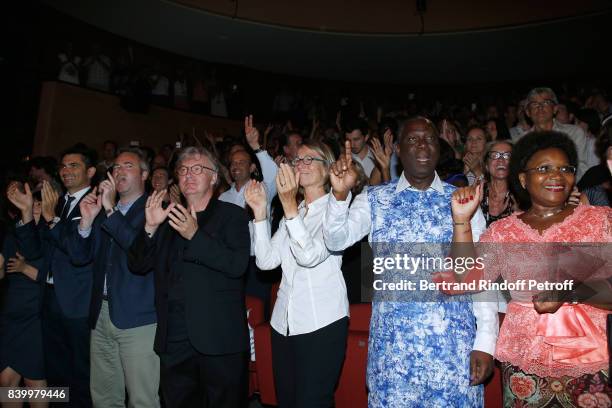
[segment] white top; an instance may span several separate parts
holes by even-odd
[[[364,170],[366,176],[369,178],[372,172],[376,166],[376,160],[370,148],[366,144],[365,148],[368,149],[368,153],[364,159],[362,159],[356,154],[352,154],[352,159],[360,163]]]
[[[107,91],[109,90],[111,69],[111,62],[110,58],[104,55],[99,55],[90,57],[85,61],[84,66],[86,66],[88,70],[87,81],[87,86],[93,88]]]
[[[299,215],[290,220],[282,219],[275,235],[270,240],[270,224],[266,221],[255,222],[255,250],[257,266],[263,270],[270,270],[282,265],[282,278],[271,320],[271,326],[281,335],[297,335],[313,332],[349,315],[349,306],[344,278],[341,271],[342,252],[332,252],[325,246],[323,238],[323,224],[325,210],[329,199],[327,194],[312,202],[306,207],[303,201],[299,206]]]
[[[264,186],[267,194],[268,206],[267,211],[268,217],[271,212],[271,203],[273,198],[276,194],[276,187],[275,180],[278,169],[278,167],[270,155],[265,151],[261,151],[256,153],[256,154],[261,166]],[[240,190],[237,190],[235,183],[232,183],[229,189],[219,196],[219,200],[222,201],[234,204],[243,208],[246,208],[246,203],[244,195],[246,187],[246,184],[242,186]],[[249,229],[251,240],[251,256],[255,256],[254,247],[254,237],[253,222],[249,221]]]
[[[342,251],[359,241],[365,236],[371,234],[371,213],[366,188],[362,193],[356,196],[349,209],[351,198],[350,194],[345,201],[338,201],[330,192],[326,210],[323,232],[325,243],[330,251]],[[473,311],[477,324],[477,329],[473,349],[483,351],[491,355],[494,354],[499,327],[498,312],[498,303],[488,301],[477,301],[484,295],[476,293],[473,297]],[[474,241],[477,241],[486,228],[486,221],[479,207],[471,221]],[[402,173],[396,188],[396,194],[406,189],[414,189]],[[431,188],[443,193],[443,184],[436,172]]]

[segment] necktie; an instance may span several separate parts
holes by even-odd
[[[62,221],[66,219],[70,211],[71,203],[74,201],[75,197],[69,195],[66,201],[66,199],[65,198],[65,203],[63,207],[62,211],[60,215],[60,220]]]
[[[60,216],[60,222],[66,219],[67,218],[70,211],[71,204],[75,198],[75,197],[68,195],[67,200],[65,197],[64,199],[64,203]],[[53,276],[53,271],[50,269],[48,273],[48,278],[52,278]]]

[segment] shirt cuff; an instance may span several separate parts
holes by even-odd
[[[254,240],[257,241],[258,237],[265,237],[269,236],[269,224],[268,219],[264,219],[264,220],[257,221],[253,221],[252,224],[253,226]]]
[[[83,238],[87,238],[90,236],[91,232],[91,227],[84,230],[83,230],[79,227],[77,227],[79,235]]]
[[[306,243],[308,232],[307,232],[303,222],[302,217],[298,214],[297,216],[289,220],[285,221],[289,235],[290,239],[298,244],[302,248],[306,248]]]

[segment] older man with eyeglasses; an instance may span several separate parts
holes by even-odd
[[[580,127],[573,125],[560,123],[555,118],[558,107],[558,100],[556,95],[552,89],[544,87],[539,87],[531,90],[527,96],[526,114],[533,121],[533,126],[530,131],[548,131],[552,130],[561,132],[565,134],[575,143],[578,156],[578,167],[575,180],[579,180],[588,169],[587,164],[587,139],[585,133]]]
[[[216,199],[214,193],[219,167],[213,155],[204,148],[188,147],[178,155],[176,170],[179,187],[187,203],[187,208],[175,202],[163,207],[164,191],[154,192],[148,199],[145,206],[145,225],[131,247],[129,266],[133,273],[144,275],[153,272],[155,276],[155,300],[158,323],[155,340],[155,350],[160,356],[162,393],[166,407],[200,406],[223,407],[243,407],[246,403],[249,336],[247,327],[244,288],[244,278],[249,258],[250,242],[247,213],[239,207]]]

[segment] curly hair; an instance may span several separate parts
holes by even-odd
[[[534,131],[524,136],[514,145],[510,162],[510,172],[509,179],[510,185],[515,195],[519,200],[520,208],[524,210],[531,206],[531,201],[528,193],[522,186],[519,179],[519,174],[525,171],[528,162],[534,154],[542,150],[553,148],[563,151],[567,157],[570,165],[577,166],[577,154],[575,144],[566,134],[555,131]]]

